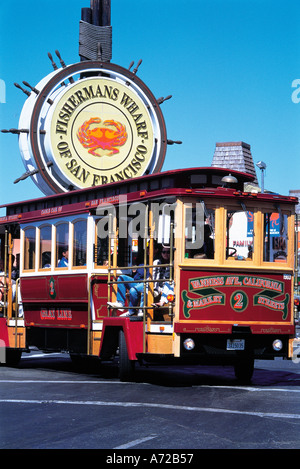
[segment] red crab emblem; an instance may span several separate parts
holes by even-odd
[[[88,148],[88,153],[98,157],[105,156],[95,152],[100,148],[103,150],[109,150],[108,156],[119,153],[119,149],[117,147],[124,145],[126,142],[128,137],[125,126],[120,123],[113,120],[107,120],[103,122],[103,127],[97,127],[91,128],[91,125],[101,123],[101,118],[91,118],[82,125],[77,132],[77,136],[81,144],[86,148]]]

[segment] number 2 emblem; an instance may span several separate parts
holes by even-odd
[[[238,312],[241,312],[245,310],[248,304],[248,298],[246,294],[242,291],[235,291],[232,295],[230,301],[231,306],[233,309],[234,310]]]

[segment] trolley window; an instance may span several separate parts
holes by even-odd
[[[26,228],[24,231],[24,270],[34,270],[35,268],[36,250],[36,229],[34,228]]]
[[[81,267],[86,266],[87,252],[87,220],[80,220],[73,223],[74,228],[73,251],[73,266]]]
[[[95,220],[96,231],[96,235],[94,253],[94,261],[97,267],[103,266],[107,267],[109,263],[109,231],[112,230],[113,221],[113,215],[109,215],[110,212],[103,209],[103,216],[100,218]]]
[[[108,255],[109,239],[108,237],[104,238],[97,237],[97,241],[95,251],[95,261],[97,266],[108,266]]]
[[[138,250],[137,241],[138,239],[142,240],[141,233],[144,234],[145,230],[144,226],[145,222],[145,212],[139,210],[142,204],[133,204],[129,208],[125,207],[120,210],[114,207],[110,207],[110,209],[103,208],[103,217],[96,220],[96,238],[94,258],[97,266],[107,266],[109,263],[109,251],[110,249],[111,263],[113,263],[115,255],[117,265],[123,267],[129,267],[132,265],[135,252]],[[136,217],[131,217],[130,210],[138,213]],[[109,232],[110,234],[110,246],[109,243]],[[143,250],[142,245],[139,250]]]
[[[227,210],[226,237],[226,259],[243,260],[251,261],[253,257],[254,241],[254,213],[243,208],[244,209],[237,209]]]
[[[264,245],[263,260],[266,262],[278,262],[285,263],[287,262],[288,242],[288,218],[286,214],[281,213],[281,211],[264,213]]]
[[[40,228],[40,235],[39,262],[39,267],[40,269],[44,269],[51,268],[51,248],[52,230],[52,226],[48,225]]]
[[[214,244],[215,240],[215,209],[207,208],[203,202],[195,203],[185,203],[185,258],[204,259],[214,259],[215,248]]]
[[[69,246],[69,223],[61,223],[56,226],[56,266],[59,268],[68,268]]]

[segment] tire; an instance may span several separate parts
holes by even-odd
[[[85,362],[86,362],[85,358],[79,354],[75,354],[71,353],[69,354],[73,365],[76,369],[80,370],[84,370],[85,366]]]
[[[7,348],[6,351],[6,357],[5,366],[12,367],[17,367],[19,364],[21,358],[22,352],[22,350],[16,349]]]
[[[252,376],[254,371],[254,359],[251,357],[244,357],[246,358],[242,358],[238,359],[234,366],[234,370],[236,378],[243,384],[247,384],[251,383]]]
[[[119,377],[121,381],[133,381],[134,377],[135,365],[135,361],[129,359],[128,354],[125,336],[123,331],[122,329],[119,333]]]

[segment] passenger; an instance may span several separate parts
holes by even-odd
[[[169,302],[169,298],[167,297],[171,296],[174,297],[174,287],[173,283],[165,282],[167,283],[164,283],[162,290],[160,301],[156,303],[153,303],[152,306],[157,307],[161,307],[165,305],[165,304]]]
[[[109,302],[107,303],[109,306],[123,310],[125,305],[126,297],[126,291],[129,290],[129,308],[127,312],[120,315],[124,317],[132,316],[137,310],[132,308],[138,306],[139,296],[141,296],[140,307],[142,308],[144,305],[144,282],[140,282],[138,281],[144,279],[144,268],[142,267],[132,271],[128,271],[132,275],[123,274],[118,277],[117,298],[117,302]],[[141,261],[138,257],[136,260],[136,265],[141,266],[145,265]],[[148,278],[149,274],[148,268],[146,271],[146,278]],[[138,316],[142,316],[144,314],[142,312],[138,312]]]
[[[214,242],[212,238],[211,237],[211,229],[210,225],[206,224],[204,226],[204,240],[203,245],[198,251],[194,252],[193,257],[193,258],[198,259],[213,259],[214,257]]]
[[[214,242],[210,235],[212,235],[211,226],[207,224],[205,224],[204,227],[204,243],[203,248],[204,252],[208,259],[213,259],[214,257]]]
[[[161,257],[161,247],[155,239],[153,242],[153,259],[154,263],[158,263],[157,262]]]
[[[12,267],[12,275],[11,273],[12,281],[12,300],[13,302],[17,300],[18,304],[16,307],[18,308],[18,317],[23,317],[24,313],[23,312],[22,298],[21,296],[20,283],[17,283],[17,279],[18,280],[20,276],[19,272],[20,272],[20,253],[16,254],[16,265]]]
[[[207,255],[203,252],[198,252],[194,254],[193,258],[196,259],[207,259]]]
[[[47,251],[48,252],[43,252],[42,257],[42,269],[51,268],[51,253]]]
[[[4,288],[6,284],[7,291],[6,289],[8,295],[9,285],[9,281],[8,274],[5,273],[3,267],[3,262],[4,261],[0,260],[0,306],[4,306]],[[15,276],[20,274],[16,271],[16,268],[12,267],[11,282],[12,301],[15,301],[16,295],[16,281],[18,277]],[[13,264],[15,260],[15,256],[13,254],[12,256],[12,264]]]
[[[160,267],[160,264],[170,264],[170,249],[167,245],[162,247],[160,258],[154,261],[153,275],[154,285],[154,297],[158,297],[162,294],[164,285],[166,283],[161,280],[166,280],[170,281],[170,266],[168,265]]]
[[[167,280],[164,282],[156,282],[154,290],[154,297],[158,298],[160,295],[160,301],[152,304],[152,306],[156,307],[160,307],[168,302],[168,295],[174,295],[174,285],[170,277],[170,265],[160,267],[159,264],[170,264],[170,248],[164,245],[161,252],[161,257],[156,264],[155,270],[153,276],[154,280]]]
[[[64,248],[62,252],[62,258],[59,260],[58,265],[59,268],[64,267],[68,267],[68,248]]]
[[[12,255],[12,275],[11,273],[12,280],[16,280],[15,281],[19,278],[20,258],[20,254],[16,254],[16,258],[14,255]],[[14,267],[14,261],[16,259],[16,264]]]

